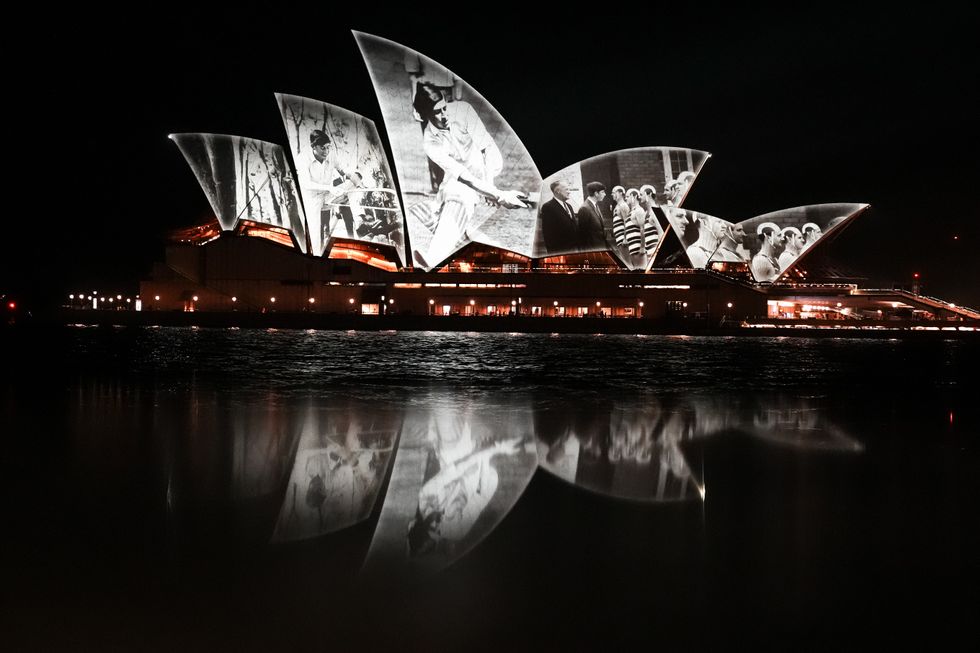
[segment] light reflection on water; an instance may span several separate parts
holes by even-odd
[[[962,592],[976,585],[974,518],[979,512],[977,377],[980,350],[974,343],[604,336],[267,331],[130,328],[13,332],[0,339],[6,374],[0,377],[0,419],[5,437],[2,478],[11,485],[5,578],[14,609],[35,610],[36,632],[54,616],[90,627],[101,619],[105,634],[151,622],[160,633],[204,628],[243,639],[258,631],[268,636],[256,648],[278,650],[288,641],[363,650],[365,642],[442,642],[458,649],[491,633],[536,632],[540,641],[581,644],[580,630],[607,647],[624,624],[658,638],[663,633],[734,632],[753,624],[766,640],[787,628],[812,634],[833,624],[875,623],[892,629],[894,622],[966,626],[975,620]],[[398,584],[395,574],[444,569],[428,582]],[[323,639],[345,627],[357,634],[349,643]],[[383,583],[374,586],[361,568],[379,570]],[[139,648],[144,639],[134,638],[117,648]]]
[[[193,380],[186,384],[153,386],[92,380],[76,387],[70,417],[79,436],[74,445],[83,459],[99,460],[107,451],[138,447],[146,439],[158,450],[151,476],[160,480],[159,493],[171,536],[182,522],[220,517],[239,523],[229,531],[258,542],[284,543],[323,536],[367,520],[375,521],[366,569],[385,574],[442,569],[468,552],[492,532],[520,500],[538,465],[566,482],[608,498],[651,503],[703,501],[709,484],[700,445],[712,438],[748,437],[783,448],[851,454],[863,451],[861,441],[831,420],[823,398],[783,394],[690,394],[641,391],[622,393],[576,391],[565,397],[532,390],[435,387],[324,390],[313,394],[304,389],[215,387]]]

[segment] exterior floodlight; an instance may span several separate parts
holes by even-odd
[[[352,298],[350,298],[349,301],[350,304],[354,304],[355,302],[356,301]]]
[[[733,304],[730,302],[727,303],[727,308],[729,308],[729,309],[733,307]]]
[[[159,295],[155,295],[154,299],[157,301],[161,300]]]
[[[271,303],[275,303],[276,302],[276,298],[274,297],[270,297],[270,301]]]
[[[313,297],[311,297],[307,299],[310,304],[314,304],[315,303],[315,299]]]
[[[192,298],[192,301],[196,302],[200,298],[196,295],[195,294]]]
[[[233,296],[231,299],[232,303],[237,302],[237,296]]]

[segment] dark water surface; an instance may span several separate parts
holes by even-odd
[[[732,647],[745,642],[780,648],[844,648],[897,645],[913,637],[934,646],[972,632],[978,610],[980,483],[980,343],[783,339],[117,328],[0,331],[4,369],[0,406],[5,450],[4,639],[25,650],[475,650]],[[459,520],[443,519],[442,540],[408,538],[408,524],[426,496],[446,497],[422,482],[485,450],[478,483],[456,482]],[[377,548],[392,552],[383,573],[361,574],[366,555]],[[417,560],[439,560],[420,573],[406,573]],[[399,436],[406,454],[394,463]],[[425,438],[440,431],[439,447]]]

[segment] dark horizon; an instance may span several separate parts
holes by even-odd
[[[150,15],[134,26],[113,15],[62,16],[50,46],[61,67],[55,72],[19,71],[25,90],[40,98],[54,128],[26,147],[43,188],[32,211],[54,210],[52,233],[8,240],[2,292],[12,292],[40,305],[82,288],[120,292],[135,285],[161,257],[167,231],[206,220],[212,209],[167,133],[191,131],[237,134],[279,143],[286,140],[272,93],[297,94],[334,103],[374,119],[385,141],[387,136],[371,82],[350,30],[357,29],[403,43],[447,66],[485,96],[509,121],[535,159],[542,176],[596,154],[630,147],[665,145],[704,149],[712,154],[684,206],[733,221],[792,206],[830,202],[869,202],[872,207],[829,246],[829,254],[879,282],[911,285],[913,272],[921,273],[924,293],[972,306],[980,305],[978,275],[966,267],[977,240],[976,201],[969,190],[978,170],[968,146],[978,141],[968,95],[974,78],[975,47],[956,17],[892,16],[847,12],[705,14],[690,8],[663,15],[639,14],[598,20],[598,28],[570,20],[546,24],[489,17],[447,28],[448,18],[421,21],[417,12],[383,18],[334,11],[312,23],[290,15]],[[64,136],[72,142],[71,155],[51,154],[49,141]],[[65,185],[48,180],[54,162]]]

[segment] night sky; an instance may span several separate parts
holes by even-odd
[[[374,90],[350,30],[357,29],[403,43],[447,66],[491,101],[521,137],[544,176],[590,156],[622,148],[658,145],[693,147],[713,153],[684,206],[734,221],[782,208],[822,202],[868,202],[873,206],[833,243],[830,255],[882,283],[910,283],[913,271],[923,274],[924,292],[964,304],[980,306],[980,274],[975,267],[978,238],[977,163],[977,37],[968,18],[937,11],[927,15],[858,13],[822,5],[805,13],[746,10],[717,14],[701,6],[630,14],[599,4],[593,18],[568,12],[546,24],[528,12],[477,15],[459,5],[422,6],[381,19],[381,5],[338,10],[323,3],[315,9],[278,8],[271,3],[220,14],[166,9],[148,13],[64,13],[37,23],[33,51],[8,52],[10,87],[17,89],[25,120],[7,123],[30,168],[15,224],[29,216],[40,227],[5,233],[1,292],[13,292],[38,305],[77,290],[133,291],[154,260],[161,260],[165,234],[173,228],[198,223],[210,215],[209,204],[167,133],[193,131],[236,134],[286,144],[273,92],[283,92],[324,100],[369,116],[386,136]]]

